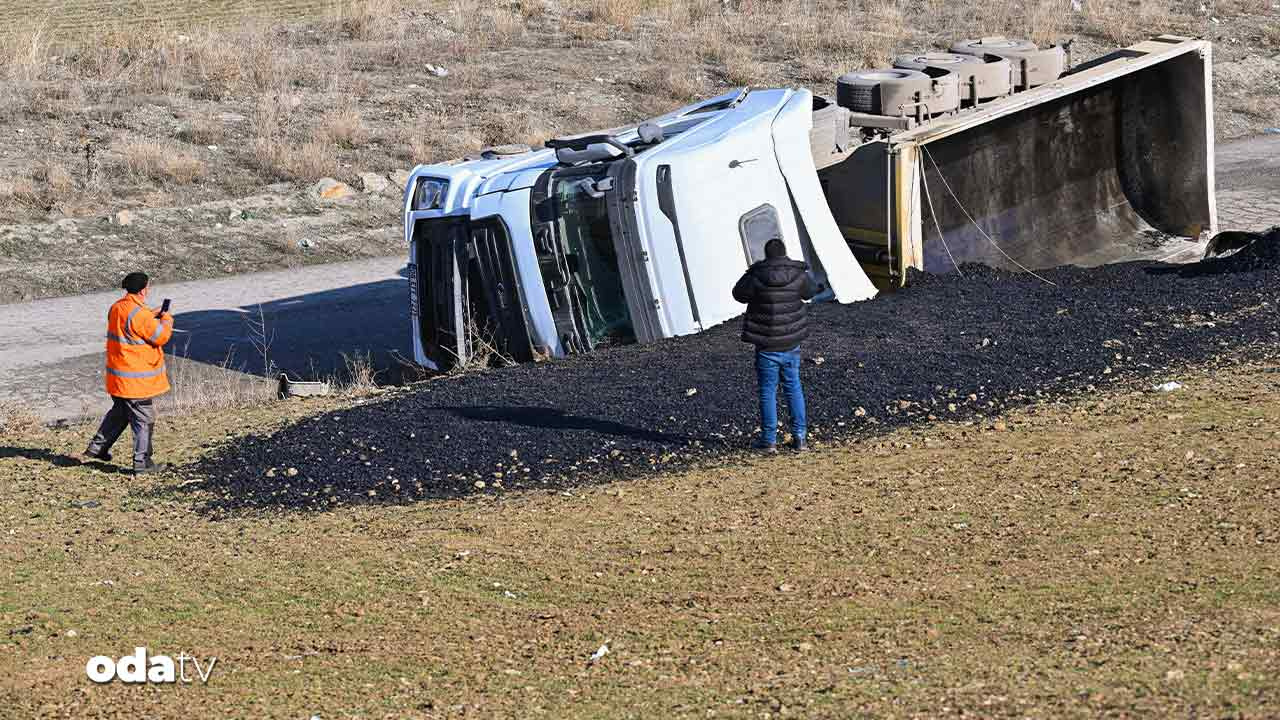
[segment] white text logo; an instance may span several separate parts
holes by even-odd
[[[106,656],[96,656],[89,659],[85,667],[89,679],[97,683],[108,683],[117,678],[123,683],[172,683],[177,682],[190,683],[197,679],[206,684],[218,658],[211,657],[203,661],[190,655],[180,652],[175,659],[167,655],[149,655],[146,647],[136,647],[134,654],[121,657],[118,661]],[[194,668],[194,675],[187,675],[188,664]]]

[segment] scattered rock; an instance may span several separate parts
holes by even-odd
[[[312,188],[311,192],[317,199],[324,200],[337,200],[349,197],[354,194],[354,190],[349,186],[332,178],[321,178]]]
[[[132,211],[128,210],[119,210],[111,216],[111,223],[117,226],[129,226],[133,224],[135,217]]]
[[[1183,385],[1175,381],[1170,381],[1154,386],[1155,391],[1167,393],[1174,392],[1183,389]]]
[[[385,176],[374,173],[367,173],[360,173],[357,177],[357,185],[362,192],[367,193],[382,193],[387,191],[391,185]]]
[[[596,663],[606,656],[610,651],[607,640],[606,643],[602,644],[589,658],[589,663]]]

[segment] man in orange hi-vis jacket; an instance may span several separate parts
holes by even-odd
[[[136,271],[126,276],[121,283],[126,295],[111,306],[107,320],[105,383],[107,392],[113,398],[113,406],[104,418],[84,455],[97,460],[111,460],[109,450],[127,426],[131,427],[134,439],[133,470],[135,475],[164,469],[152,462],[152,435],[155,418],[153,399],[169,390],[162,347],[170,340],[174,322],[168,313],[155,311],[146,305],[149,283],[148,275]]]

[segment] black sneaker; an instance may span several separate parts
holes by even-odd
[[[161,463],[159,464],[149,461],[147,465],[143,466],[134,465],[133,472],[134,476],[144,474],[159,473],[168,469],[168,465]]]
[[[758,439],[752,443],[752,448],[766,454],[773,454],[777,452],[776,444],[766,442]]]
[[[82,462],[86,460],[95,460],[105,462],[111,461],[112,455],[108,452],[103,452],[95,453],[88,450],[82,453],[80,457]]]
[[[791,449],[797,452],[803,452],[809,449],[807,442],[804,438],[795,437],[790,444]]]

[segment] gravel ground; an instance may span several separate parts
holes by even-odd
[[[398,503],[470,493],[569,485],[710,461],[743,451],[757,430],[752,354],[738,339],[738,323],[730,322],[702,334],[645,346],[622,347],[559,361],[431,381],[343,411],[316,415],[268,436],[243,437],[182,472],[188,478],[179,488],[212,493],[206,509],[216,515],[278,510],[312,510],[352,503]],[[967,265],[962,275],[916,276],[905,290],[860,304],[814,306],[803,372],[813,440],[818,444],[874,434],[888,427],[933,420],[993,420],[1009,407],[1080,393],[1117,383],[1147,386],[1175,378],[1178,366],[1274,356],[1280,344],[1280,233],[1230,258],[1187,266],[1131,263],[1092,269],[1064,268],[1042,273],[1044,279]]]

